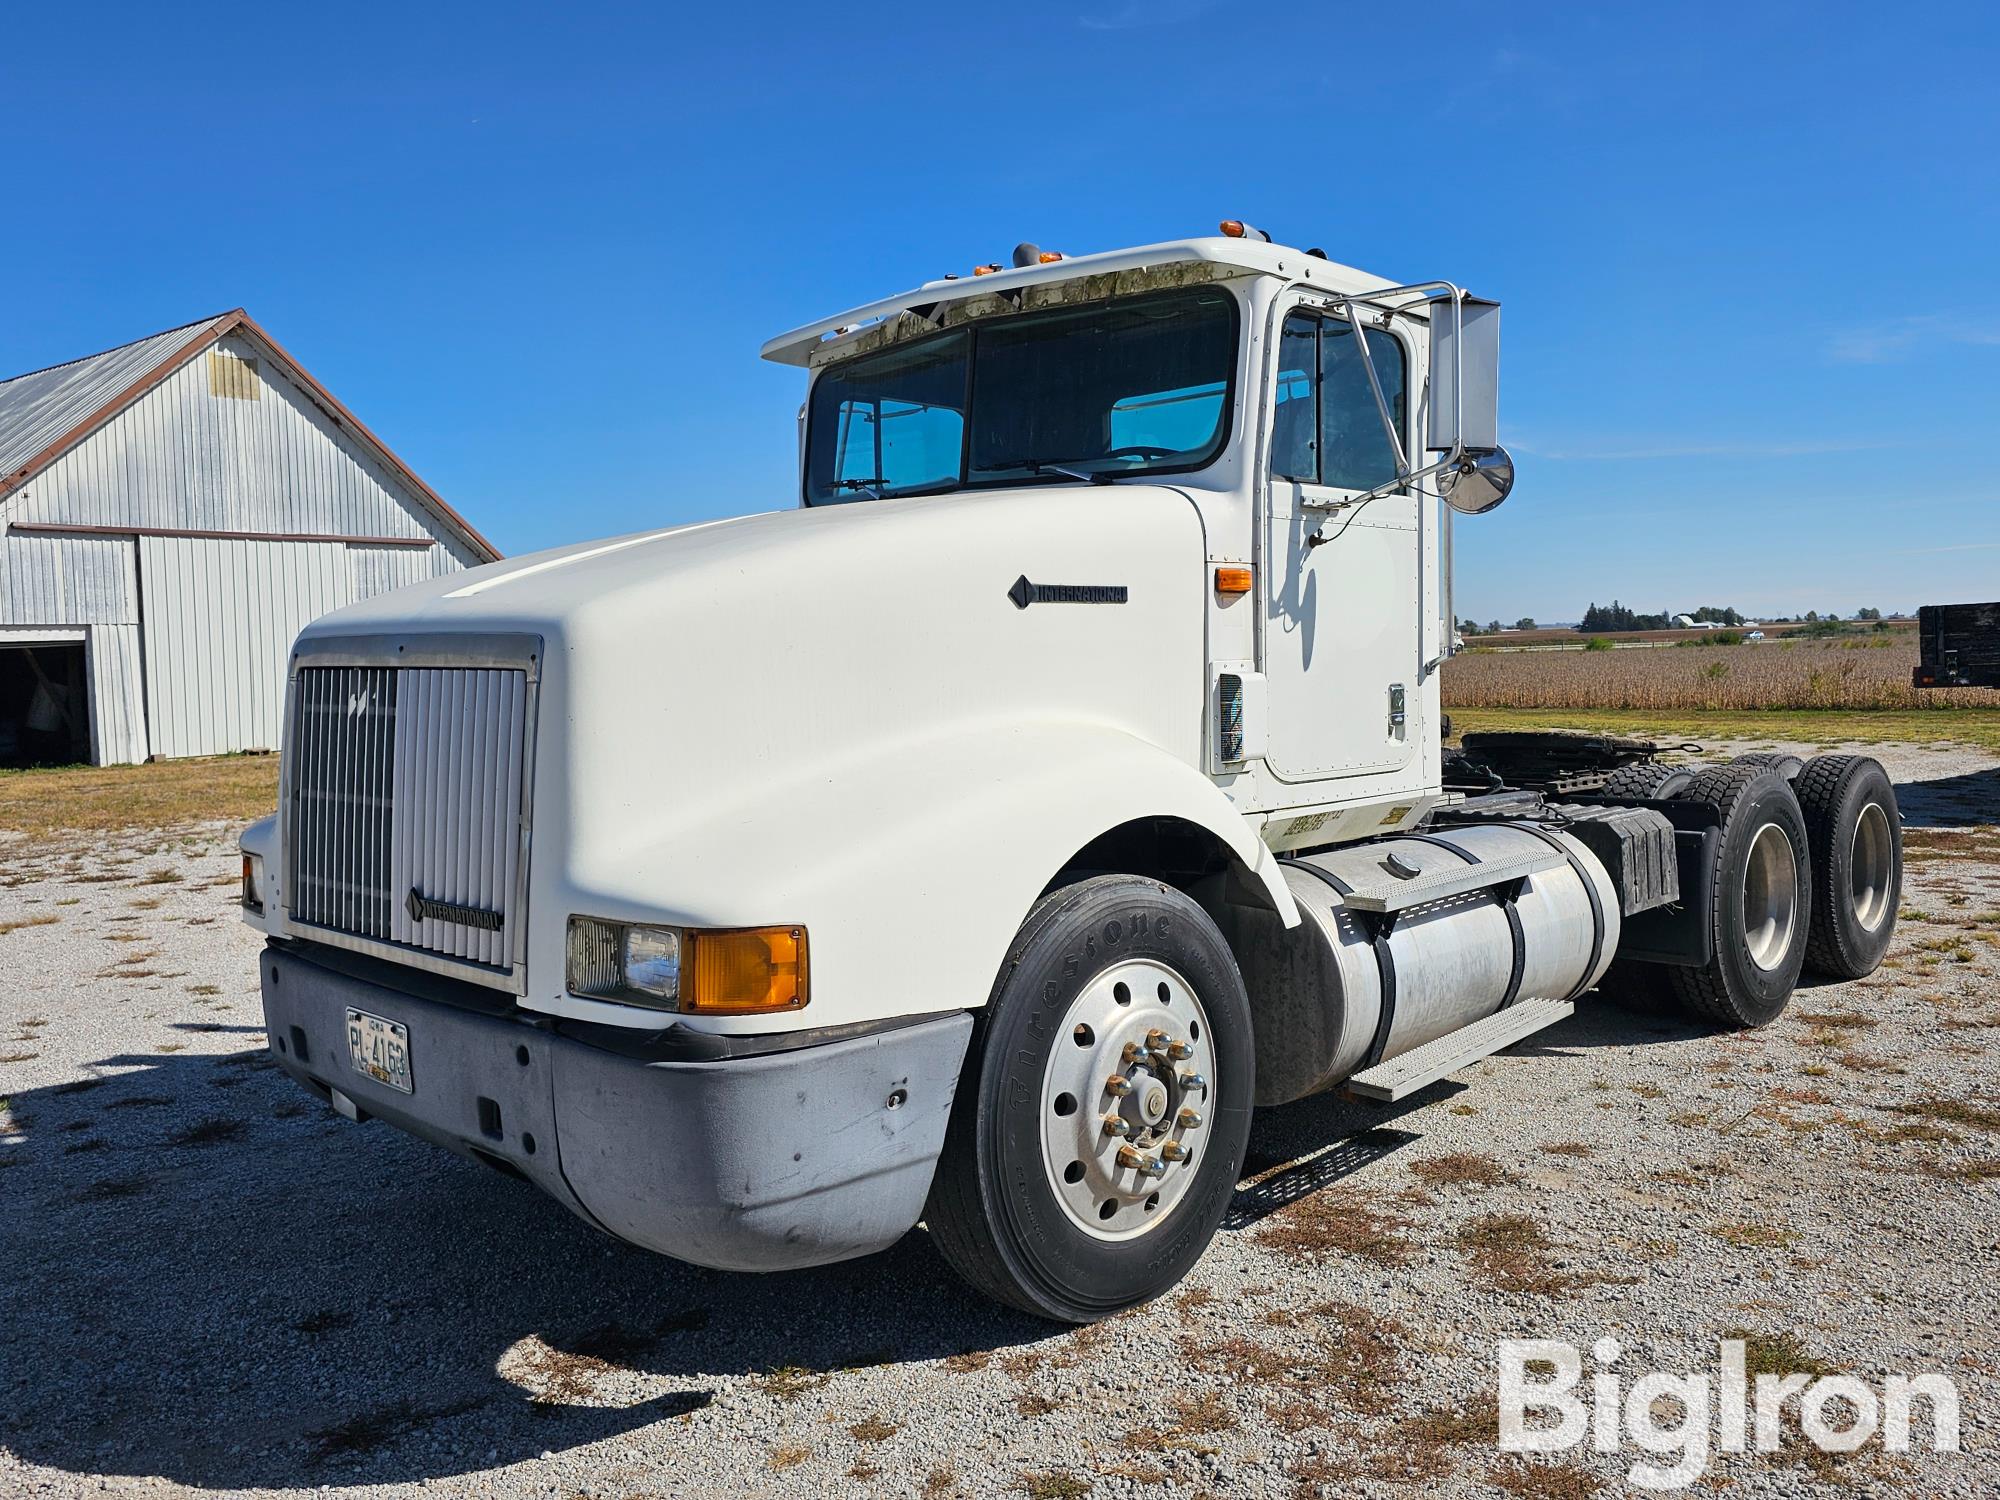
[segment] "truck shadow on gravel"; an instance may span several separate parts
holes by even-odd
[[[200,1488],[382,1483],[457,1476],[613,1439],[754,1391],[780,1400],[867,1366],[966,1357],[1051,1338],[1056,1329],[985,1302],[955,1278],[920,1231],[866,1261],[771,1276],[730,1275],[685,1265],[606,1240],[532,1188],[379,1125],[353,1126],[298,1089],[256,1050],[217,1056],[134,1054],[98,1060],[112,1075],[13,1095],[14,1133],[0,1137],[6,1277],[0,1283],[0,1441],[27,1461],[80,1475],[156,1475]],[[1422,1137],[1415,1117],[1467,1089],[1447,1080],[1388,1107],[1325,1094],[1256,1115],[1244,1177],[1222,1231],[1249,1231],[1271,1212],[1376,1165]],[[1681,1018],[1627,1007],[1605,994],[1514,1050],[1580,1059],[1595,1048],[1690,1040],[1704,1029]],[[857,1414],[901,1418],[873,1392],[856,1396]]]
[[[99,1061],[116,1075],[13,1095],[14,1132],[0,1137],[6,1275],[0,1285],[0,1442],[27,1461],[82,1475],[157,1475],[202,1489],[394,1482],[458,1475],[601,1441],[708,1407],[731,1376],[782,1399],[853,1368],[986,1351],[1050,1337],[1052,1328],[983,1302],[954,1277],[920,1232],[867,1261],[775,1276],[725,1275],[610,1242],[531,1188],[384,1127],[350,1125],[287,1080],[258,1051],[219,1056],[129,1055]]]

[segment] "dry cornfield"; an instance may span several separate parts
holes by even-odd
[[[1910,683],[1918,652],[1914,633],[1815,640],[1775,640],[1737,645],[1710,645],[1583,651],[1467,649],[1445,665],[1442,688],[1446,708],[1507,708],[1676,710],[2000,708],[2000,692],[1982,689],[1918,690]]]

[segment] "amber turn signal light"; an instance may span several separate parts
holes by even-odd
[[[690,931],[678,1009],[684,1014],[728,1015],[790,1010],[803,1007],[809,999],[807,936],[802,927],[782,926],[727,930]]]
[[[1214,572],[1214,586],[1217,594],[1230,596],[1247,594],[1252,589],[1253,573],[1251,568],[1236,566],[1218,566]]]

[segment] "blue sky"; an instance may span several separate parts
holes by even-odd
[[[506,551],[789,503],[800,373],[755,358],[769,333],[1006,252],[1023,237],[1075,253],[1204,232],[1229,215],[1399,279],[1448,276],[1507,304],[1502,426],[1521,472],[1508,506],[1458,530],[1461,613],[1573,619],[1591,597],[1653,609],[1728,602],[1760,614],[2000,596],[2000,8],[1970,5],[1428,6],[1410,20],[1377,6],[1254,7],[1187,0],[1062,0],[1045,6],[452,7],[32,7],[9,18],[4,165],[12,213],[0,250],[0,372],[33,368],[241,303]]]

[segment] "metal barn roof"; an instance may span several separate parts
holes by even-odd
[[[0,381],[0,502],[218,339],[237,331],[250,338],[339,428],[357,440],[407,484],[421,502],[487,561],[499,559],[499,551],[439,496],[240,308],[95,354]]]
[[[69,444],[60,441],[163,362],[177,365],[180,351],[193,341],[206,348],[228,315],[220,314],[197,322],[163,331],[113,349],[0,381],[0,477],[0,493],[12,490]]]

